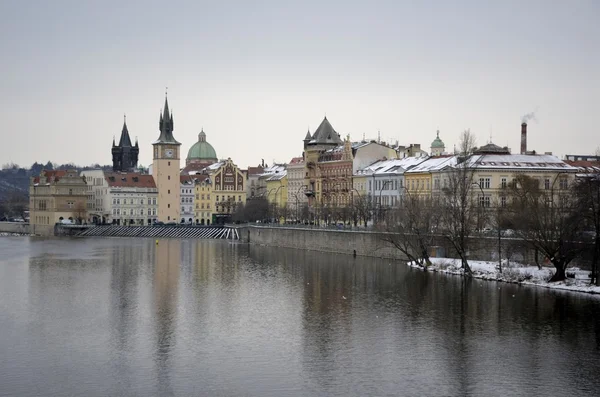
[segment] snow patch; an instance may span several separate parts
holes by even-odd
[[[590,285],[590,271],[582,270],[578,268],[568,268],[566,272],[568,277],[566,281],[549,283],[548,281],[554,273],[555,269],[548,267],[543,267],[540,269],[536,266],[525,265],[512,261],[508,264],[506,260],[502,260],[502,272],[499,271],[498,262],[468,260],[472,271],[472,277],[486,280],[532,285],[548,288],[595,294],[600,294],[600,286],[596,286]],[[439,272],[458,275],[464,275],[460,259],[446,258],[430,258],[431,265],[426,267],[414,262],[408,262],[409,267],[417,268],[429,271]]]

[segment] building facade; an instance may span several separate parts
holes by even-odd
[[[30,218],[31,232],[38,235],[49,236],[54,235],[54,224],[66,222],[76,224],[87,222],[87,203],[88,191],[85,178],[78,175],[77,170],[42,170],[39,177],[31,177],[29,190],[30,202]]]
[[[96,224],[111,224],[129,226],[142,226],[151,225],[156,222],[158,205],[157,200],[157,189],[152,175],[129,172],[106,172],[102,170],[86,170],[80,174],[85,177],[88,188],[88,222]]]
[[[165,98],[165,104],[159,123],[160,136],[153,144],[153,161],[152,174],[158,190],[158,220],[162,222],[178,222],[180,219],[180,203],[181,199],[180,188],[180,148],[181,144],[174,139],[173,132],[174,126],[173,117],[169,110],[167,98]]]
[[[180,224],[192,224],[197,223],[193,220],[196,219],[195,214],[194,202],[195,190],[195,180],[197,179],[190,175],[181,175],[180,178],[181,186],[180,184],[181,195],[181,208],[180,217],[181,215]]]

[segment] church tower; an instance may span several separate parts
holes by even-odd
[[[158,221],[167,222],[179,222],[180,212],[180,143],[175,140],[173,136],[173,117],[169,110],[167,98],[165,96],[165,103],[163,111],[160,117],[159,125],[160,135],[158,139],[152,143],[153,147],[153,161],[152,174],[158,190]]]
[[[118,146],[115,143],[113,138],[112,154],[113,166],[113,171],[118,172],[130,172],[136,170],[139,153],[139,147],[136,139],[135,145],[132,145],[125,119],[125,117],[121,135]]]

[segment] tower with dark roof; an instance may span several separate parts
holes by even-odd
[[[152,143],[153,147],[153,165],[152,172],[158,191],[158,220],[164,222],[178,222],[180,213],[180,148],[181,144],[174,139],[173,132],[174,125],[173,116],[169,109],[167,98],[165,96],[165,102],[163,111],[160,116],[159,123],[160,134],[158,139]]]
[[[124,116],[124,122],[120,139],[118,145],[115,144],[115,140],[113,139],[112,153],[113,167],[113,171],[118,172],[127,172],[132,171],[137,168],[139,153],[139,148],[137,139],[134,146],[132,144]]]

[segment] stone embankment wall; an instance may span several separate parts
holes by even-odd
[[[268,227],[251,225],[240,229],[240,237],[243,241],[261,245],[346,254],[404,260],[404,256],[388,241],[390,234],[373,231],[355,231],[300,228]],[[470,237],[468,244],[468,255],[470,259],[477,260],[498,261],[499,244],[498,237]],[[519,239],[503,238],[500,241],[501,257],[520,262],[536,264],[535,251],[527,247]],[[429,249],[430,256],[457,258],[456,251],[448,240],[442,236],[435,236]],[[586,267],[585,261],[574,261],[573,265]],[[541,264],[545,261],[541,254],[537,257]]]
[[[30,234],[30,226],[28,223],[18,222],[0,222],[0,233],[6,233],[10,234],[14,233],[23,234]]]

